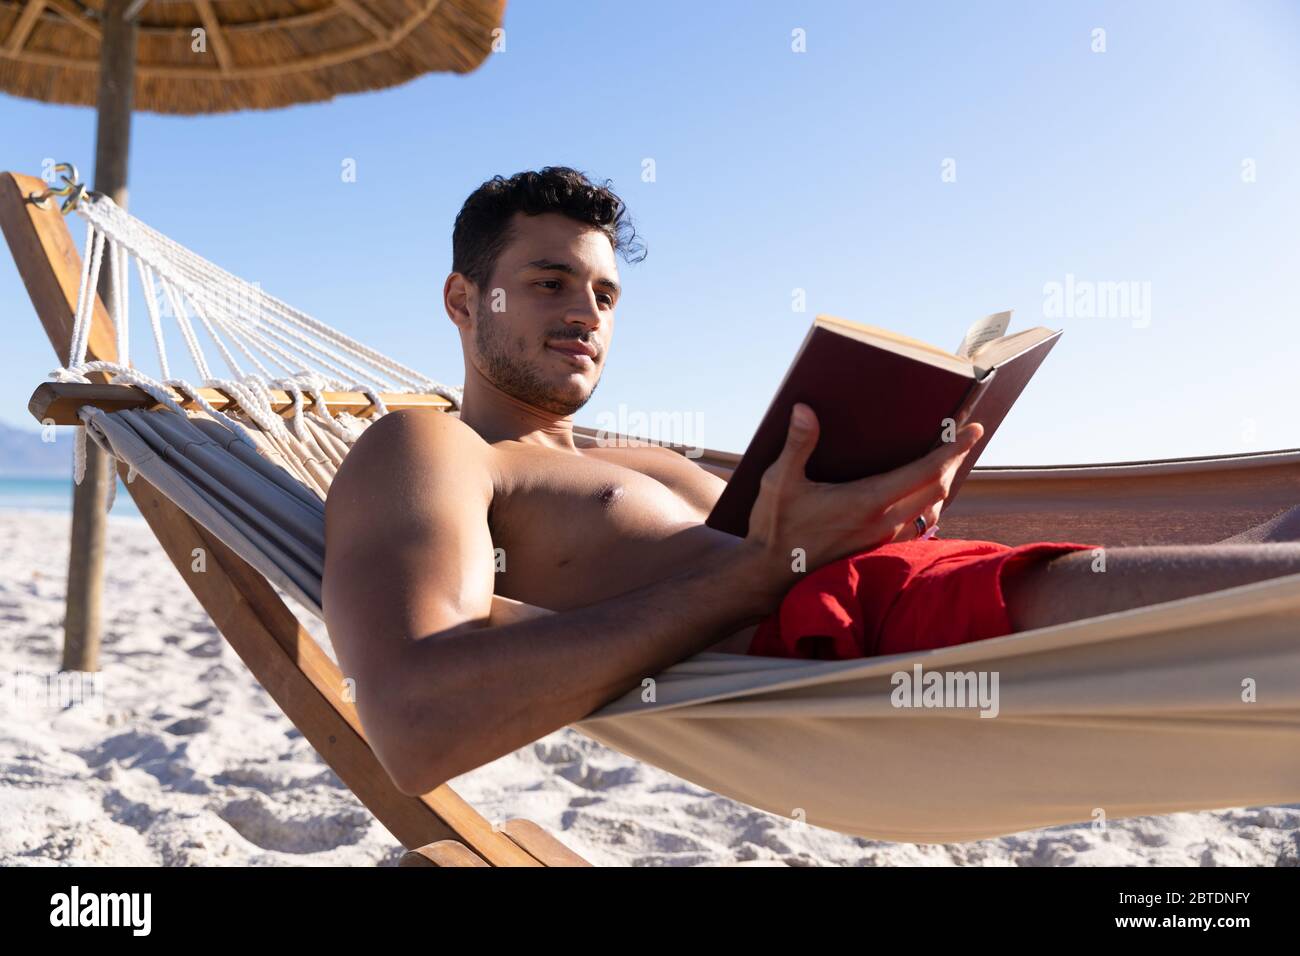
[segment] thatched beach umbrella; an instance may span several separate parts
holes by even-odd
[[[385,88],[431,72],[472,72],[491,50],[494,29],[500,26],[506,0],[121,0],[0,0],[0,91],[48,102],[87,105],[101,103],[99,81],[102,53],[125,32],[137,51],[122,67],[134,66],[134,108],[158,113],[189,114],[272,108],[329,99],[336,95]]]
[[[0,0],[0,92],[55,103],[98,106],[95,188],[125,208],[131,110],[171,114],[191,114],[274,108],[392,86],[430,72],[470,72],[491,52],[506,0]],[[85,480],[75,490],[63,669],[97,669],[104,519],[102,507],[109,479],[106,455],[89,442]]]

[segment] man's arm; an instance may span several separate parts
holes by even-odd
[[[344,674],[356,680],[358,714],[379,759],[402,792],[416,795],[583,717],[658,672],[769,614],[796,579],[789,557],[799,548],[809,569],[896,538],[918,512],[936,516],[961,460],[983,433],[978,423],[963,427],[954,442],[890,473],[838,484],[808,481],[805,469],[820,430],[808,406],[798,403],[781,457],[764,472],[746,540],[717,561],[588,607],[498,626],[489,626],[494,564],[486,513],[492,497],[492,450],[465,424],[437,412],[396,412],[366,430],[338,471],[326,507],[325,617]]]
[[[501,626],[489,626],[495,564],[487,517],[492,492],[491,447],[458,420],[435,412],[397,412],[384,417],[363,434],[337,474],[327,501],[324,607],[330,634],[344,674],[356,681],[356,704],[369,741],[400,790],[416,795],[582,718],[662,670],[766,615],[780,600],[769,575],[759,574],[755,549],[740,547],[708,568],[692,570],[595,605]]]

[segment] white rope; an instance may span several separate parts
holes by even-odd
[[[197,317],[203,324],[209,335],[217,346],[228,368],[237,376],[241,377],[245,374],[235,358],[229,351],[213,326],[213,322],[206,315],[199,302],[192,300],[191,304]]]
[[[140,388],[160,403],[181,415],[185,415],[185,409],[173,400],[162,383],[134,369],[113,362],[91,361],[74,366],[57,369],[50,373],[50,378],[57,381],[89,383],[88,373],[93,372],[104,372],[113,375],[114,379]]]
[[[318,388],[313,387],[308,390],[315,403],[315,411],[321,416],[326,427],[333,433],[345,441],[349,441],[353,438],[351,430],[344,427],[329,410],[321,392]]]
[[[185,409],[169,395],[165,385],[170,385],[192,398],[207,412],[230,429],[238,439],[256,449],[256,444],[242,424],[213,407],[187,383],[177,380],[162,383],[134,369],[115,363],[94,360],[75,367],[58,369],[50,373],[50,378],[56,381],[69,381],[89,383],[89,372],[103,372],[112,374],[115,383],[131,384],[143,390],[161,404],[183,417],[188,417]],[[74,443],[74,482],[79,485],[84,477],[86,465],[86,427],[78,427]],[[87,405],[77,411],[84,421]]]
[[[234,399],[239,406],[263,431],[281,438],[287,437],[287,427],[279,414],[275,411],[269,389],[253,381],[241,382],[229,379],[210,379],[206,385],[219,389]]]
[[[97,283],[105,236],[90,224],[87,236],[87,254],[83,267],[78,304],[74,319],[74,324],[70,347],[69,366],[84,363],[88,342],[90,325],[97,293]]]
[[[75,431],[74,444],[74,461],[73,468],[75,484],[80,485],[84,477],[86,466],[86,427],[80,427]]]
[[[130,366],[129,354],[128,287],[129,287],[128,254],[114,243],[109,245],[112,282],[110,300],[117,341],[117,361],[124,365]]]
[[[298,346],[325,353],[338,363],[353,366],[354,362],[335,353],[335,349],[386,373],[398,381],[401,388],[429,391],[438,383],[272,297],[259,288],[224,271],[127,214],[105,197],[94,197],[77,208],[113,241],[123,245],[194,299],[204,296],[205,303],[215,292],[226,292],[229,298],[247,306],[252,319],[266,328],[274,327],[295,339]],[[357,368],[354,376],[384,387],[392,387],[377,381],[374,372]],[[328,341],[334,348],[323,347],[322,340]]]
[[[105,511],[110,513],[115,502],[117,487],[117,473],[115,467],[109,467],[109,471],[105,496]],[[80,431],[85,432],[84,426]]]
[[[76,484],[80,485],[84,477],[87,459],[87,444],[93,407],[85,404],[78,409],[78,415],[84,424],[76,429],[74,444],[74,474]],[[116,499],[118,479],[116,467],[110,467],[105,495],[105,511],[111,511]],[[126,481],[128,485],[134,481],[138,473],[135,464],[128,462]],[[107,455],[116,460],[112,447],[96,438],[96,442]]]
[[[203,379],[211,378],[211,374],[201,349],[194,334],[180,295],[173,284],[167,278],[163,277],[160,282],[167,300],[171,306],[173,315],[177,322],[196,368]]]
[[[261,340],[262,347],[276,353],[291,362],[299,362],[304,358],[310,360],[314,358],[318,365],[337,374],[338,378],[330,380],[331,385],[348,378],[351,374],[359,374],[365,378],[365,370],[343,359],[337,359],[346,369],[334,364],[330,359],[321,357],[327,350],[322,347],[303,342],[295,342],[277,330],[268,327],[262,330],[267,337]],[[370,376],[381,387],[391,390],[395,388],[392,383],[382,378]],[[290,354],[286,348],[292,348],[305,354],[301,357]],[[282,348],[270,339],[274,339],[287,347]],[[309,354],[313,351],[317,352],[316,357]]]
[[[251,447],[255,447],[255,442],[241,423],[215,408],[195,387],[181,379],[169,379],[163,383],[190,397],[202,410],[218,421],[223,423],[243,441]]]
[[[291,380],[286,380],[284,384],[293,401],[292,420],[291,428],[296,436],[301,440],[306,440],[307,436],[302,420],[304,404],[302,388]]]
[[[377,392],[369,388],[356,385],[352,385],[351,390],[360,391],[368,397],[375,408],[375,416],[382,416],[387,414],[387,408]]]
[[[103,372],[114,382],[135,385],[176,414],[188,415],[168,391],[168,385],[248,444],[256,447],[244,424],[214,407],[198,390],[213,387],[228,395],[260,429],[281,439],[307,439],[304,394],[313,400],[312,411],[322,426],[350,443],[357,429],[332,413],[323,399],[323,390],[358,391],[370,399],[373,418],[388,414],[380,391],[409,391],[438,394],[460,409],[463,390],[436,382],[272,296],[206,260],[128,214],[106,196],[90,195],[76,207],[87,223],[86,243],[67,365],[50,373],[55,381],[89,382],[89,372]],[[132,259],[135,264],[158,357],[161,378],[152,377],[131,366],[129,350],[129,285]],[[116,329],[118,361],[85,361],[106,245],[109,307]],[[167,353],[160,299],[174,319],[200,379],[197,386],[173,375]],[[217,348],[233,379],[214,376],[189,316],[191,311]],[[80,484],[86,465],[86,427],[78,427],[74,453],[74,477]],[[272,390],[287,392],[293,404],[288,422],[274,409]],[[243,356],[257,371],[245,372],[235,352]],[[107,499],[111,508],[117,480],[112,481]],[[78,413],[87,422],[85,406]]]
[[[142,285],[145,291],[145,299],[157,350],[162,378],[167,379],[171,378],[167,357],[160,316],[158,311],[156,289],[152,270],[142,261],[137,259],[137,271],[140,276]]]
[[[239,331],[233,328],[227,327],[227,331],[233,343],[260,372],[262,376],[268,380],[275,377],[258,358],[253,349],[257,346],[250,342],[246,343]],[[267,355],[273,361],[277,361],[272,357]]]

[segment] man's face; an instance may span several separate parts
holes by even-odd
[[[620,292],[613,249],[605,233],[553,212],[534,216],[515,213],[511,242],[498,258],[491,281],[480,292],[475,315],[470,358],[478,372],[504,392],[529,405],[556,415],[572,415],[589,400],[598,383],[612,336],[614,313]]]

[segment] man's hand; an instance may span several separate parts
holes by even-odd
[[[953,442],[942,445],[918,460],[888,473],[845,483],[811,482],[806,476],[806,464],[818,442],[819,426],[815,415],[807,404],[795,403],[786,442],[780,457],[765,471],[750,520],[746,543],[762,555],[761,567],[773,594],[780,598],[795,582],[795,573],[791,570],[793,549],[802,549],[809,572],[836,559],[896,540],[906,540],[917,535],[913,519],[922,514],[933,528],[962,460],[983,434],[982,426],[973,422],[960,430]]]

